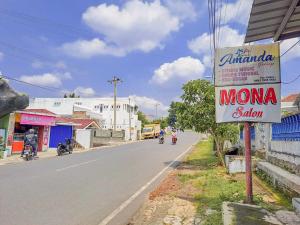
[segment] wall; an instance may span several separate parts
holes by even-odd
[[[92,134],[92,130],[88,129],[84,130],[83,129],[79,129],[77,130],[76,131],[76,141],[86,149],[88,149],[92,147],[93,147],[92,144],[92,137],[91,139]]]
[[[265,151],[266,160],[273,164],[285,169],[293,173],[300,175],[300,114],[294,114],[296,115],[289,116],[282,118],[281,123],[271,124],[263,124],[263,123],[255,125],[255,138],[252,142],[255,150],[260,150]]]
[[[112,130],[105,130],[93,129],[92,134],[92,143],[93,147],[101,146],[102,145],[106,145],[112,142],[121,142],[125,141],[125,131],[117,131],[113,132]]]
[[[113,98],[34,98],[36,99],[31,99],[30,103],[29,108],[43,108],[53,112],[59,115],[72,115],[74,109],[78,110],[85,109],[89,112],[86,113],[93,118],[97,115],[102,117],[97,119],[101,122],[102,128],[108,130],[113,128],[114,113],[113,106]],[[137,113],[134,109],[136,105],[134,99],[130,99],[130,105],[129,102],[129,98],[124,97],[124,98],[119,97],[117,100],[117,111],[116,109],[117,117],[116,125],[119,132],[123,130],[127,132],[125,139],[128,140],[129,138],[129,126],[130,122],[133,129],[133,136],[136,137],[137,136],[137,132],[141,130],[141,124],[136,113]],[[131,138],[134,140],[136,138]]]

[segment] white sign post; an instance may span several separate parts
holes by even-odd
[[[215,69],[216,119],[217,123],[228,122],[239,122],[243,121],[252,122],[281,122],[281,116],[280,105],[281,105],[280,92],[281,83],[280,72],[279,45],[276,43],[268,45],[247,46],[219,49],[216,51],[215,60]]]
[[[250,122],[281,122],[281,97],[280,90],[281,86],[280,69],[279,43],[267,45],[254,45],[220,49],[217,49],[215,56],[215,91],[216,123],[229,122],[245,122],[245,136],[244,134],[245,146],[246,176],[246,194],[248,203],[252,203],[253,199],[252,183],[251,152]]]

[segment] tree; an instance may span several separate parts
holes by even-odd
[[[167,118],[167,122],[169,126],[173,127],[177,126],[176,125],[177,118],[176,113],[178,110],[181,104],[180,102],[171,102],[168,112],[169,112],[169,116]]]
[[[144,125],[149,123],[149,122],[146,117],[146,116],[143,112],[139,111],[137,112],[138,118],[138,120],[140,120],[142,124],[142,129],[144,126]]]
[[[299,113],[300,111],[300,94],[298,94],[293,104],[295,106],[297,106],[298,110]]]
[[[157,119],[152,121],[151,123],[159,123],[161,128],[164,129],[168,126],[168,123],[167,118],[163,118],[161,119]]]
[[[237,141],[239,132],[238,126],[235,124],[224,123],[222,124],[217,124],[215,121],[215,98],[214,87],[209,81],[203,80],[195,80],[187,82],[183,87],[184,94],[180,97],[182,98],[182,103],[177,103],[176,107],[176,117],[178,125],[183,128],[193,128],[197,132],[207,132],[211,134],[214,140],[217,154],[221,161],[222,165],[224,165],[224,154],[225,154],[223,146],[225,141],[228,140],[233,143]]]
[[[80,98],[80,96],[79,95],[75,96],[77,95],[73,92],[72,92],[68,94],[66,93],[64,94],[64,98]]]

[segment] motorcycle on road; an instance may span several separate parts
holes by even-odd
[[[160,136],[159,139],[159,144],[164,144],[164,136]]]
[[[73,150],[73,146],[72,141],[71,139],[66,139],[66,143],[65,144],[59,143],[57,147],[57,155],[60,156],[65,153],[67,153],[72,154]]]
[[[34,156],[33,150],[31,145],[25,145],[24,150],[23,156],[26,161],[32,160]]]

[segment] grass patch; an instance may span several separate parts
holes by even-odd
[[[212,141],[202,141],[197,144],[195,150],[188,155],[184,161],[183,165],[196,171],[192,174],[185,174],[179,172],[178,176],[180,181],[184,183],[191,182],[199,191],[195,198],[195,202],[197,209],[197,211],[201,217],[205,219],[204,225],[222,225],[222,216],[221,209],[223,201],[238,202],[243,202],[245,199],[245,181],[240,179],[236,179],[234,175],[228,175],[224,167],[218,166],[220,165],[218,159],[214,154]],[[272,205],[264,202],[262,197],[255,194],[254,199],[255,203],[267,209],[274,209]],[[285,198],[272,190],[267,190],[277,196],[277,204],[284,206],[288,206]],[[215,213],[207,215],[207,209],[215,210]]]

